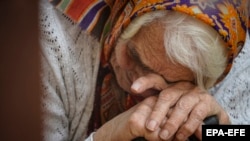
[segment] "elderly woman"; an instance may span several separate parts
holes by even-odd
[[[217,116],[220,124],[249,124],[250,112],[247,106],[250,100],[248,84],[250,81],[248,76],[250,63],[245,60],[249,55],[245,53],[249,50],[249,39],[246,35],[247,17],[247,1],[212,1],[208,2],[198,1],[158,1],[154,0],[128,1],[100,1],[96,2],[86,1],[55,1],[50,2],[65,14],[55,10],[45,1],[41,1],[41,36],[43,72],[42,72],[44,95],[43,99],[44,117],[44,140],[83,140],[90,135],[86,140],[110,140],[129,141],[138,137],[143,137],[148,140],[185,140],[194,133],[201,139],[201,126],[205,118],[213,115]]]

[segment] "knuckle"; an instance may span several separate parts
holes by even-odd
[[[177,104],[177,107],[182,110],[190,110],[192,108],[193,104],[192,100],[193,101],[195,100],[193,98],[189,96],[184,96],[186,97],[181,98]]]
[[[143,84],[148,81],[148,78],[146,77],[141,77],[136,81],[138,81]]]
[[[129,125],[134,125],[138,127],[140,126],[140,122],[137,121],[140,119],[140,115],[139,117],[138,114],[134,113],[135,114],[132,114],[128,120]]]
[[[205,110],[197,109],[199,110],[194,110],[191,117],[189,118],[193,118],[192,119],[197,121],[202,122],[205,117],[206,117],[206,113]]]
[[[203,91],[204,95],[202,95],[204,101],[212,101],[213,99],[211,95],[209,94],[207,94],[204,92]]]
[[[142,105],[141,103],[133,114],[134,116],[143,117],[148,116],[148,113],[152,111],[152,109],[149,105],[142,103]]]
[[[148,97],[141,102],[139,103],[144,104],[150,106],[155,104],[157,100],[157,97],[155,96],[152,96]]]
[[[184,124],[182,127],[183,134],[184,132],[186,135],[187,136],[191,135],[195,130],[195,129],[192,125],[188,124]]]
[[[152,111],[150,106],[146,104],[140,104],[134,112],[129,116],[128,123],[129,125],[135,127],[140,128],[144,127],[144,123],[141,121],[144,121],[150,112]]]
[[[131,134],[135,136],[140,135],[141,130],[142,132],[143,127],[142,123],[137,121],[141,121],[137,119],[139,118],[134,114],[129,118],[127,126],[129,127],[129,130]]]
[[[140,115],[139,117],[138,114],[132,114],[128,120],[128,127],[130,127],[130,129],[131,133],[132,133],[136,135],[138,131],[142,130],[144,126],[143,122],[139,122],[141,121]]]
[[[165,125],[164,128],[172,129],[168,131],[173,132],[177,131],[178,127],[179,129],[179,123],[176,122],[178,121],[172,120],[167,120]]]
[[[166,102],[172,101],[176,98],[174,98],[174,93],[170,91],[164,90],[160,93],[158,101],[165,103]]]

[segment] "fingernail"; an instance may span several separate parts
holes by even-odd
[[[153,120],[150,120],[148,124],[147,123],[147,128],[152,131],[154,131],[157,125],[157,122]]]
[[[163,130],[160,134],[161,139],[165,140],[169,139],[168,138],[169,133],[168,130]]]
[[[137,82],[136,82],[132,84],[131,88],[136,91],[139,91],[140,87],[141,84]]]

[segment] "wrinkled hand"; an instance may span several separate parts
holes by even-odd
[[[220,124],[230,124],[229,118],[227,114],[223,109],[216,101],[208,92],[204,90],[199,88],[191,83],[187,82],[180,82],[173,84],[167,84],[162,77],[155,74],[150,74],[146,76],[141,77],[134,82],[131,88],[133,92],[139,94],[143,92],[148,89],[155,89],[161,91],[158,97],[157,101],[152,110],[148,118],[145,123],[146,128],[153,132],[160,130],[159,135],[161,139],[166,140],[172,140],[172,139],[185,141],[189,136],[195,133],[198,138],[201,139],[201,125],[203,124],[203,120],[207,117],[213,115],[217,116]]]
[[[139,137],[143,137],[151,141],[160,141],[159,134],[159,129],[154,130],[156,131],[149,131],[145,126],[147,119],[150,115],[151,114],[155,104],[156,104],[157,98],[158,97],[152,96],[145,99],[141,102],[128,110],[117,116],[106,123],[100,128],[97,131],[94,135],[94,141],[101,141],[105,140],[110,141],[130,141],[135,138]]]

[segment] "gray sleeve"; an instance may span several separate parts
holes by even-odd
[[[44,140],[49,141],[83,140],[85,139],[86,135],[88,122],[93,108],[94,93],[99,61],[99,51],[100,53],[99,43],[80,29],[80,28],[61,13],[53,8],[46,0],[42,0],[40,15],[40,23],[41,35],[40,39],[41,49],[41,74],[43,95],[42,98],[43,122],[43,134]]]
[[[250,49],[250,44],[249,35],[243,49],[239,55],[237,57],[234,62],[232,69],[228,75],[222,82],[212,89],[211,88],[211,92],[217,100],[224,108],[228,113],[230,117],[232,124],[250,124],[250,107],[249,109],[250,101],[250,53],[249,55]]]

